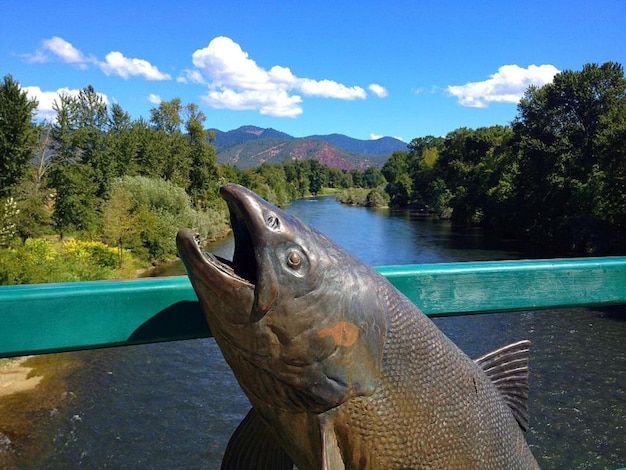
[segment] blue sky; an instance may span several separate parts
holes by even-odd
[[[394,136],[407,141],[425,135],[443,135],[459,127],[477,127],[508,123],[516,116],[516,103],[529,84],[544,85],[560,70],[580,70],[585,63],[613,61],[626,65],[626,3],[620,0],[520,1],[279,1],[185,1],[168,2],[0,0],[0,74],[10,73],[39,103],[39,117],[53,119],[51,104],[59,92],[72,93],[90,84],[110,103],[117,102],[134,117],[149,117],[149,110],[161,101],[179,97],[183,103],[195,102],[207,116],[206,125],[226,131],[247,124],[274,128],[298,137],[314,134],[342,133],[360,139]]]

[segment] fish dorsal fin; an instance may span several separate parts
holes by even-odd
[[[231,437],[226,449],[221,466],[222,470],[247,469],[252,470],[293,470],[293,462],[275,438],[254,408],[248,412]]]
[[[339,448],[335,431],[333,427],[331,417],[327,414],[320,415],[320,428],[322,443],[322,470],[345,470],[345,464]]]
[[[529,385],[528,381],[529,375],[528,361],[530,341],[524,340],[503,347],[482,356],[474,361],[479,365],[494,384],[506,403],[512,411],[514,416],[522,429],[527,432],[529,425],[528,399]]]

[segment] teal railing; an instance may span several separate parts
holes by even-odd
[[[4,357],[206,337],[211,335],[202,315],[194,291],[186,277],[140,279],[129,281],[101,281],[0,287],[0,357]],[[581,306],[626,304],[626,257],[604,257],[599,258],[476,262],[391,266],[376,268],[428,315],[449,315]]]

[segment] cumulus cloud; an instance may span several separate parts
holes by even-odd
[[[101,70],[107,75],[117,75],[127,80],[130,76],[139,76],[149,80],[167,80],[172,79],[170,75],[159,71],[157,67],[142,59],[125,57],[123,54],[117,51],[112,51],[105,56],[105,61],[99,63]]]
[[[302,108],[299,106],[302,101],[301,97],[296,95],[291,96],[284,90],[276,90],[269,93],[264,90],[250,90],[236,91],[228,88],[219,91],[215,90],[209,92],[201,99],[207,104],[218,109],[245,110],[254,110],[258,109],[261,114],[276,117],[295,117],[302,113]]]
[[[378,84],[373,83],[368,86],[368,89],[378,97],[383,98],[389,95],[387,89],[382,86]]]
[[[99,61],[94,55],[86,55],[63,38],[55,36],[42,41],[42,46],[33,53],[21,55],[25,61],[33,63],[41,63],[56,60],[75,65],[82,69],[86,69],[90,65],[96,65],[107,75],[117,75],[125,79],[135,75],[149,80],[166,80],[171,79],[170,75],[159,71],[157,67],[142,59],[125,57],[121,52],[113,51],[106,55],[104,61]]]
[[[470,107],[485,107],[494,102],[518,103],[529,85],[542,86],[551,82],[559,70],[551,64],[539,65],[541,66],[531,65],[525,69],[516,65],[505,65],[500,67],[497,72],[489,76],[487,80],[479,82],[470,82],[464,85],[452,85],[447,87],[447,92],[458,99],[460,105]]]
[[[328,79],[318,80],[296,77],[288,67],[274,65],[268,70],[261,67],[236,43],[230,38],[221,36],[215,38],[204,48],[195,51],[192,56],[192,61],[197,71],[186,71],[178,80],[182,82],[207,83],[209,90],[202,100],[213,107],[240,110],[258,110],[261,114],[280,117],[295,117],[302,113],[302,96],[318,97],[350,100],[367,98],[365,90],[358,86],[350,86]]]
[[[150,103],[157,104],[157,105],[161,103],[162,101],[162,100],[159,94],[150,93],[147,98]]]
[[[60,88],[54,91],[43,91],[39,86],[30,86],[26,87],[22,87],[26,92],[29,98],[35,98],[38,102],[35,117],[42,120],[52,121],[56,121],[56,112],[54,109],[54,103],[59,101],[59,96],[78,96],[80,90],[76,89]],[[97,93],[107,105],[109,102],[108,97],[102,93]]]

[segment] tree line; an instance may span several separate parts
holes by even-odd
[[[586,64],[581,71],[563,71],[555,76],[553,82],[542,87],[529,86],[518,106],[517,115],[510,125],[500,125],[475,129],[459,128],[442,137],[429,136],[413,139],[405,151],[395,152],[382,168],[391,205],[398,207],[417,206],[459,224],[480,224],[506,234],[561,253],[570,250],[590,253],[623,252],[626,247],[626,81],[621,64],[608,62],[602,65]]]
[[[529,86],[518,106],[518,113],[511,124],[472,129],[460,127],[443,137],[429,136],[414,138],[405,151],[394,152],[382,168],[344,171],[326,166],[315,160],[298,160],[243,170],[234,166],[218,164],[203,114],[194,103],[184,105],[178,97],[151,108],[149,118],[134,119],[117,103],[109,106],[91,85],[74,94],[61,95],[54,105],[57,117],[54,122],[34,122],[36,104],[9,74],[0,83],[0,258],[27,245],[26,241],[44,236],[75,237],[117,248],[119,261],[127,251],[143,261],[159,261],[175,255],[174,236],[177,227],[192,226],[205,239],[221,238],[228,230],[228,211],[217,190],[226,181],[243,184],[275,204],[283,205],[296,198],[319,194],[325,188],[344,190],[337,198],[346,203],[373,206],[414,207],[462,225],[479,224],[560,252],[570,249],[591,253],[624,250],[626,235],[626,81],[621,64],[609,62],[602,65],[586,64],[581,71],[565,71],[556,75],[553,82],[542,87]],[[104,248],[92,244],[70,251],[103,260]],[[44,256],[38,243],[29,243],[36,256]],[[13,266],[29,264],[13,258]],[[0,282],[12,282],[7,274]]]
[[[225,235],[228,230],[228,211],[217,190],[224,182],[236,182],[247,186],[275,204],[283,205],[294,199],[320,193],[324,187],[339,188],[379,185],[384,181],[379,168],[345,171],[328,167],[315,160],[287,161],[283,164],[264,164],[257,168],[242,170],[233,166],[218,164],[212,141],[214,137],[205,129],[205,116],[194,103],[184,105],[178,98],[163,102],[151,109],[149,118],[134,119],[117,103],[109,106],[91,85],[74,94],[62,94],[53,105],[57,117],[54,122],[34,122],[37,101],[28,97],[11,75],[6,75],[0,83],[0,249],[26,247],[26,240],[57,234],[61,239],[71,236],[90,241],[99,241],[123,251],[128,249],[141,260],[160,261],[175,255],[174,237],[177,227],[189,226],[198,231],[203,239],[211,240]],[[14,260],[15,266],[29,263]]]

